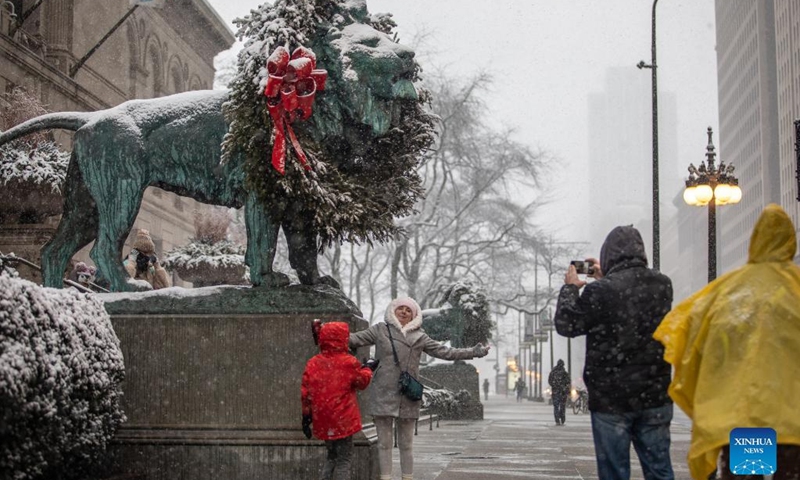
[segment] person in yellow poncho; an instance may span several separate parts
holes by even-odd
[[[732,475],[727,467],[729,436],[732,429],[740,427],[770,427],[777,431],[778,461],[774,479],[800,479],[800,332],[800,267],[792,263],[797,247],[795,230],[789,217],[779,205],[771,204],[764,209],[752,233],[747,264],[718,278],[677,306],[665,317],[653,336],[665,346],[664,359],[674,367],[674,375],[669,388],[669,395],[693,421],[692,439],[688,455],[688,464],[694,480],[706,480],[715,469],[719,457],[721,478],[752,478]]]

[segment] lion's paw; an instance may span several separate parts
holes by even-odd
[[[318,277],[314,283],[319,284],[327,285],[337,289],[341,289],[339,282],[329,275]]]
[[[262,280],[259,286],[267,288],[280,288],[288,286],[291,282],[289,276],[283,273],[279,272],[270,272],[262,276]]]

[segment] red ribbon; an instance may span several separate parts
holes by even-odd
[[[290,56],[286,47],[278,46],[267,59],[268,80],[263,94],[267,97],[267,109],[272,119],[275,132],[275,140],[272,153],[272,165],[281,175],[285,174],[286,130],[299,160],[305,170],[312,170],[306,156],[291,126],[296,119],[305,120],[311,116],[316,92],[324,90],[328,72],[323,69],[316,69],[316,55],[309,49],[299,46]]]

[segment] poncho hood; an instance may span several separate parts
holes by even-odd
[[[749,263],[780,262],[791,261],[797,249],[796,235],[794,227],[787,213],[779,205],[771,204],[764,209],[755,226],[751,236],[749,250]]]

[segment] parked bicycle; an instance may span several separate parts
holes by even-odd
[[[584,414],[588,412],[588,391],[584,389],[577,389],[573,388],[571,392],[572,406],[573,413],[577,415],[577,414],[582,413]]]

